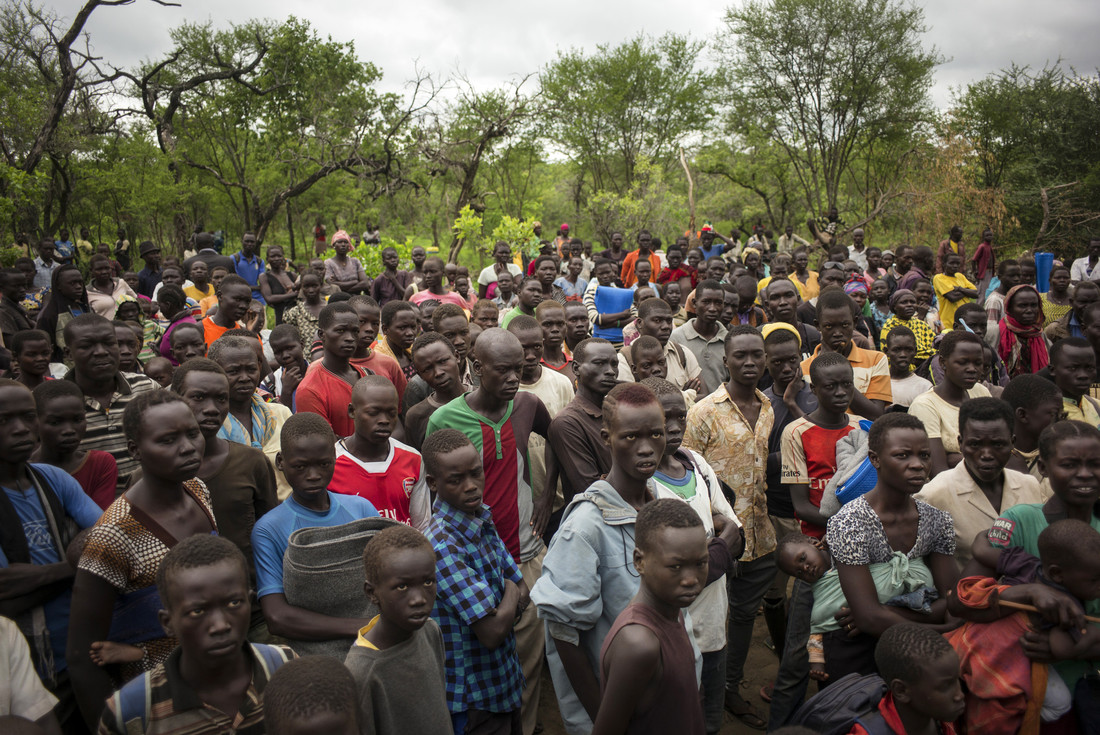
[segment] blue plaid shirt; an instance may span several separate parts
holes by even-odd
[[[525,681],[517,654],[514,634],[510,633],[500,647],[492,651],[480,643],[472,629],[473,624],[491,614],[502,599],[506,580],[519,584],[524,577],[496,531],[489,507],[484,504],[475,516],[465,513],[437,498],[427,536],[434,548],[437,559],[437,598],[432,614],[441,629],[446,655],[446,688],[449,710],[458,714],[474,708],[500,714],[519,710]]]

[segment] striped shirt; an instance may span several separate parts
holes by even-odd
[[[266,662],[255,644],[247,644],[247,650],[252,659],[253,674],[238,711],[233,717],[200,699],[193,687],[184,679],[180,669],[181,649],[176,649],[165,662],[127,684],[126,687],[145,687],[149,697],[147,708],[139,714],[148,716],[143,729],[140,718],[132,717],[127,723],[122,720],[121,692],[117,692],[106,701],[106,708],[99,723],[98,735],[126,735],[132,732],[145,732],[163,735],[218,735],[231,732],[237,735],[262,735],[266,732],[263,708],[263,692],[271,676],[278,667]],[[275,649],[274,659],[280,661],[279,665],[298,656],[287,646],[268,646]]]
[[[121,495],[130,484],[132,476],[139,468],[139,464],[129,453],[122,424],[123,410],[136,395],[157,387],[153,381],[144,375],[119,372],[115,378],[116,388],[106,407],[92,396],[85,396],[86,431],[79,448],[83,450],[99,450],[109,453],[115,458],[118,469],[118,479],[115,496]],[[75,369],[65,374],[65,379],[75,382]]]

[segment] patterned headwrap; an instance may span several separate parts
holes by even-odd
[[[344,230],[340,229],[335,232],[332,236],[330,242],[330,246],[334,246],[336,241],[342,239],[348,241],[350,244],[350,237],[348,233]]]
[[[747,256],[751,253],[756,253],[757,255],[762,257],[762,254],[760,250],[754,247],[747,247],[742,251],[741,258],[744,264],[747,260]]]
[[[858,276],[852,276],[844,285],[845,294],[852,295],[859,292],[866,294],[869,292],[865,281]]]

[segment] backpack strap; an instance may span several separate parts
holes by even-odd
[[[854,724],[858,724],[864,728],[869,735],[894,735],[894,732],[888,724],[880,711],[876,709],[865,715],[858,717]]]
[[[128,723],[135,720],[140,720],[140,732],[145,732],[151,713],[151,689],[149,685],[149,674],[145,673],[128,682],[112,696],[113,708],[117,715],[122,732],[131,732]]]

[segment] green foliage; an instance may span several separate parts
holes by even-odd
[[[709,99],[713,84],[713,76],[697,67],[705,44],[671,32],[655,39],[642,35],[617,46],[599,45],[595,53],[587,56],[577,49],[558,53],[558,58],[544,69],[541,78],[542,93],[553,114],[546,116],[547,136],[566,151],[591,189],[626,194],[639,174],[636,168],[643,157],[663,164],[671,161],[683,139],[706,130],[715,110]]]
[[[608,191],[599,191],[589,197],[586,209],[586,218],[593,231],[605,242],[609,241],[613,232],[622,232],[628,241],[641,229],[646,228],[659,234],[677,232],[682,223],[686,222],[686,204],[683,198],[673,193],[665,183],[661,169],[645,157],[638,160],[634,182],[624,195]]]
[[[727,10],[725,24],[733,38],[718,43],[731,101],[730,127],[741,132],[754,125],[784,148],[809,202],[819,212],[838,204],[847,178],[858,181],[878,171],[868,164],[879,154],[897,157],[909,142],[919,137],[931,114],[928,94],[936,65],[943,61],[937,51],[924,49],[921,37],[925,30],[922,9],[894,0],[752,0]],[[885,181],[868,181],[862,196],[872,197],[889,189],[898,179],[896,170]]]
[[[520,249],[529,257],[537,257],[539,249],[539,239],[535,237],[531,222],[518,219],[509,215],[504,215],[493,230],[492,235],[493,244],[499,240],[504,240],[514,249]],[[491,253],[491,246],[486,242],[485,254]]]

